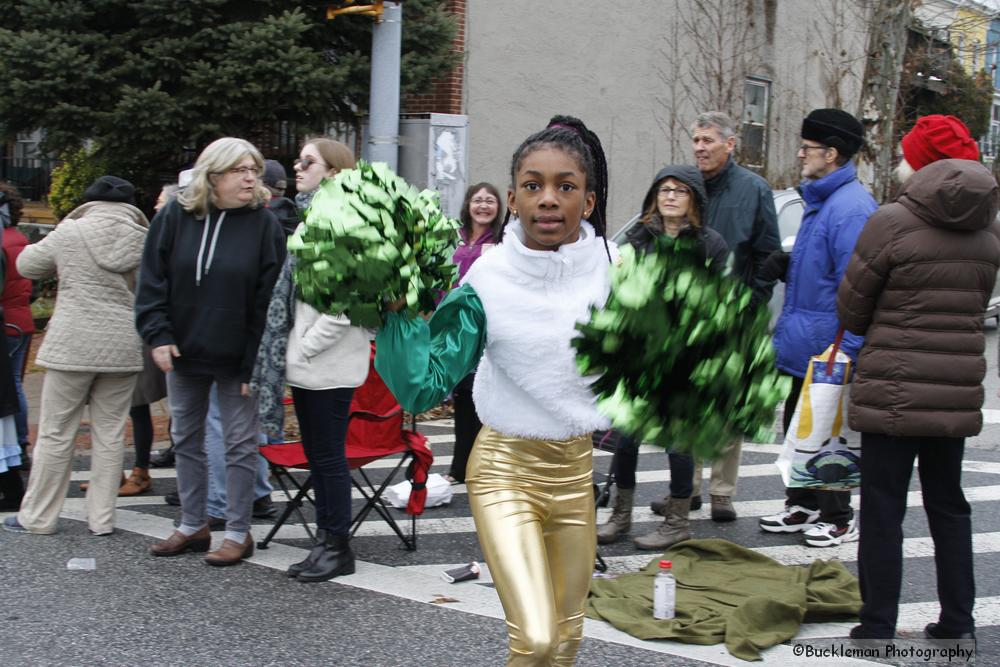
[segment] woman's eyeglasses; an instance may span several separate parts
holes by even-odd
[[[486,198],[475,198],[471,199],[471,205],[496,205],[499,203],[495,198],[490,197]]]
[[[679,187],[677,188],[665,186],[658,189],[658,194],[660,197],[667,198],[671,196],[678,198],[685,198],[691,195],[691,189],[684,187]]]
[[[314,159],[310,157],[307,157],[298,159],[294,162],[294,165],[303,171],[307,170],[314,164],[321,164],[324,166],[330,168],[325,163]]]
[[[255,166],[241,166],[228,169],[225,173],[236,175],[242,178],[248,175],[251,175],[256,178],[260,173],[260,169]]]

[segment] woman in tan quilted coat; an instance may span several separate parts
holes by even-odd
[[[124,428],[136,379],[143,367],[141,340],[134,326],[133,301],[135,278],[147,232],[148,220],[133,203],[134,187],[126,180],[104,175],[85,191],[85,203],[73,211],[43,240],[24,249],[17,259],[17,270],[28,279],[42,279],[55,273],[58,277],[58,299],[36,362],[47,369],[42,390],[39,426],[29,484],[18,515],[3,522],[8,531],[47,534],[56,532],[58,519],[69,483],[76,435],[85,406],[89,404],[91,436],[91,481],[87,494],[88,526],[94,535],[110,535],[114,529],[116,497],[122,472]]]
[[[952,116],[933,115],[922,117],[902,141],[904,159],[895,173],[903,186],[897,200],[878,209],[864,226],[838,292],[838,315],[846,330],[865,337],[850,394],[849,424],[861,434],[861,530],[858,554],[859,581],[863,602],[859,625],[850,632],[853,638],[881,639],[895,636],[902,577],[902,526],[915,458],[918,462],[921,491],[933,543],[941,612],[938,622],[925,626],[927,638],[970,639],[974,637],[973,605],[975,601],[970,507],[962,491],[961,474],[965,438],[978,434],[982,426],[983,380],[985,373],[983,318],[1000,264],[1000,229],[997,222],[998,186],[988,169],[978,162],[979,151],[963,122]]]

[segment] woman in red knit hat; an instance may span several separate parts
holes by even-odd
[[[985,374],[983,317],[1000,265],[1000,231],[996,222],[999,187],[987,168],[978,162],[978,149],[964,124],[955,117],[937,115],[922,117],[902,141],[904,158],[895,172],[903,187],[896,201],[879,208],[864,226],[838,292],[838,313],[845,329],[864,337],[850,396],[849,424],[861,434],[861,529],[858,558],[862,600],[861,623],[851,631],[852,638],[892,638],[895,634],[902,577],[902,522],[915,458],[934,549],[941,612],[938,622],[925,626],[927,638],[974,638],[973,606],[975,601],[970,508],[960,484],[965,438],[981,432],[982,381]]]

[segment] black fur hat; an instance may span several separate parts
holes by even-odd
[[[813,110],[803,121],[801,131],[801,138],[815,141],[836,148],[841,155],[848,158],[854,155],[860,149],[864,142],[864,128],[860,121],[852,115],[840,109],[825,108]]]

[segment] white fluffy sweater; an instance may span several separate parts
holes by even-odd
[[[472,394],[480,421],[503,434],[527,438],[560,440],[609,427],[609,421],[599,413],[590,386],[593,379],[579,375],[570,341],[576,334],[574,324],[588,318],[591,305],[603,306],[609,293],[609,261],[603,241],[588,222],[582,223],[580,240],[553,251],[530,250],[523,243],[523,230],[518,220],[510,221],[502,243],[493,251],[482,256],[471,268],[464,281],[474,288],[486,311],[487,335],[484,355],[477,372]],[[617,249],[611,245],[612,257],[617,258]]]

